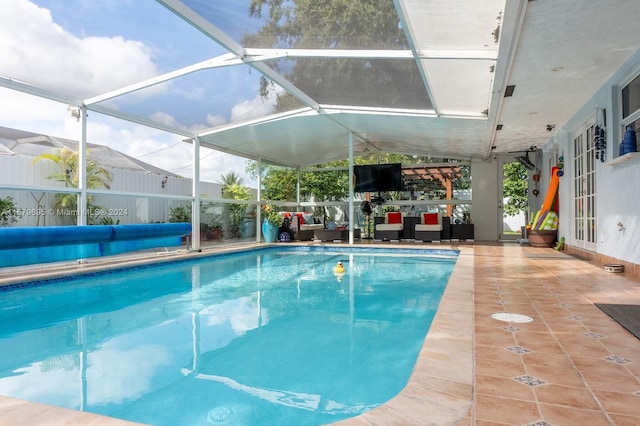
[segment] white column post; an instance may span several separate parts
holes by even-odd
[[[296,200],[297,206],[296,211],[301,211],[299,210],[300,202],[300,185],[301,171],[299,166],[297,169],[297,174],[296,193]]]
[[[258,158],[258,171],[257,194],[257,200],[256,223],[256,242],[259,243],[261,242],[261,226],[262,222],[261,213],[261,197],[262,199],[261,191],[261,187],[262,183],[261,179],[262,171],[262,163],[261,158]]]
[[[201,191],[200,178],[200,140],[198,135],[192,140],[193,146],[193,162],[194,166],[193,170],[192,193],[193,198],[192,205],[192,221],[191,219],[192,231],[191,242],[193,250],[200,251],[201,249],[200,232],[200,195]]]
[[[82,105],[78,110],[81,127],[81,132],[78,149],[78,188],[80,192],[77,196],[77,226],[87,226],[87,140],[87,111],[86,106]]]
[[[353,199],[354,194],[353,171],[353,134],[351,131],[349,134],[349,176],[348,180],[349,184],[349,243],[351,246],[354,243],[355,215]]]

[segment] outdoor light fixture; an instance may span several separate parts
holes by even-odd
[[[166,184],[168,180],[168,176],[166,175],[165,175],[162,180],[161,183],[161,187],[164,188],[165,188]]]
[[[514,158],[518,161],[527,168],[527,169],[532,171],[536,169],[536,164],[533,163],[529,158],[529,153],[537,151],[537,147],[532,145],[528,150],[524,151],[520,151],[510,152],[512,153],[516,153],[523,152],[526,154],[523,156],[518,156]]]
[[[75,106],[73,106],[69,105],[67,111],[69,111],[71,116],[75,118],[76,118],[77,121],[79,121],[81,116],[80,108]]]
[[[526,151],[524,156],[519,156],[515,158],[529,170],[534,170],[536,169],[536,165],[531,161],[530,160],[528,155],[530,151]]]
[[[535,170],[535,166],[528,158],[528,156],[518,156],[520,157],[515,158],[529,170]]]

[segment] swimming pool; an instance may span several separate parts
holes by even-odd
[[[400,391],[406,383],[456,259],[456,251],[345,249],[298,248],[267,249],[94,275],[77,280],[60,280],[3,291],[0,306],[0,394],[152,424],[323,424],[355,415],[382,404]],[[344,275],[333,270],[339,260],[346,266]]]

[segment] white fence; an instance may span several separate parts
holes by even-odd
[[[142,195],[117,195],[99,194],[92,197],[92,204],[101,208],[88,213],[99,217],[110,217],[113,221],[122,224],[164,222],[168,222],[170,209],[180,204],[188,204],[187,200],[171,199],[171,196],[183,197],[192,195],[192,179],[175,176],[167,176],[138,171],[112,168],[113,179],[110,190],[115,193],[122,192]],[[49,161],[39,161],[35,164],[32,157],[0,155],[0,198],[12,197],[21,216],[15,226],[39,226],[76,224],[76,216],[68,209],[54,209],[57,194],[74,192],[75,188],[66,188],[64,183],[53,180],[48,177],[58,172],[56,165]],[[201,196],[203,200],[211,200],[220,199],[222,195],[222,185],[217,183],[201,182]]]
[[[506,232],[512,231],[513,232],[521,232],[521,226],[525,226],[527,222],[526,223],[526,218],[525,213],[522,212],[513,216],[509,216],[503,217],[503,230]]]

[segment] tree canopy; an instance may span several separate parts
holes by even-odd
[[[334,170],[348,167],[348,160],[341,160],[314,167],[317,171],[300,173],[300,194],[302,199],[320,202],[345,200],[348,196],[349,184],[348,170]],[[290,168],[266,165],[263,164],[262,177],[262,198],[266,200],[289,201],[296,201],[297,170]],[[425,157],[386,153],[354,158],[354,165],[385,163],[420,164],[438,162],[448,162],[447,160]],[[454,182],[455,189],[470,189],[470,171],[468,166],[461,166],[461,177]],[[439,181],[426,181],[419,190],[426,191],[444,189]],[[257,162],[248,161],[246,171],[256,179],[258,175]]]
[[[78,152],[65,147],[56,153],[46,153],[39,156],[34,159],[34,164],[42,160],[53,161],[56,165],[57,171],[49,176],[48,179],[63,182],[66,187],[79,188],[79,175],[80,165]],[[110,188],[113,177],[112,173],[104,167],[99,165],[91,159],[87,157],[86,164],[86,183],[87,189]],[[77,194],[73,193],[59,193],[55,195],[54,209],[66,209],[77,213]],[[91,214],[100,210],[100,206],[93,204],[93,196],[87,195],[87,209],[86,214],[88,223],[92,223],[99,219]]]
[[[512,216],[524,211],[528,211],[528,197],[527,193],[528,185],[527,169],[520,162],[512,162],[505,164],[503,171],[504,175],[503,186],[503,194],[506,199],[503,208],[505,215]]]
[[[392,0],[372,2],[368,0],[294,0],[285,2],[281,0],[252,0],[249,10],[250,16],[264,19],[264,25],[255,32],[244,34],[242,42],[245,46],[266,48],[331,49],[409,49],[408,43]],[[370,107],[395,106],[401,108],[427,109],[431,107],[420,73],[413,59],[312,58],[268,60],[268,65],[281,73],[294,84],[320,103],[366,106]],[[289,94],[279,92],[275,112],[286,111],[301,105]],[[265,98],[274,88],[272,83],[262,76],[261,83],[261,93]],[[403,81],[402,90],[395,81]]]

